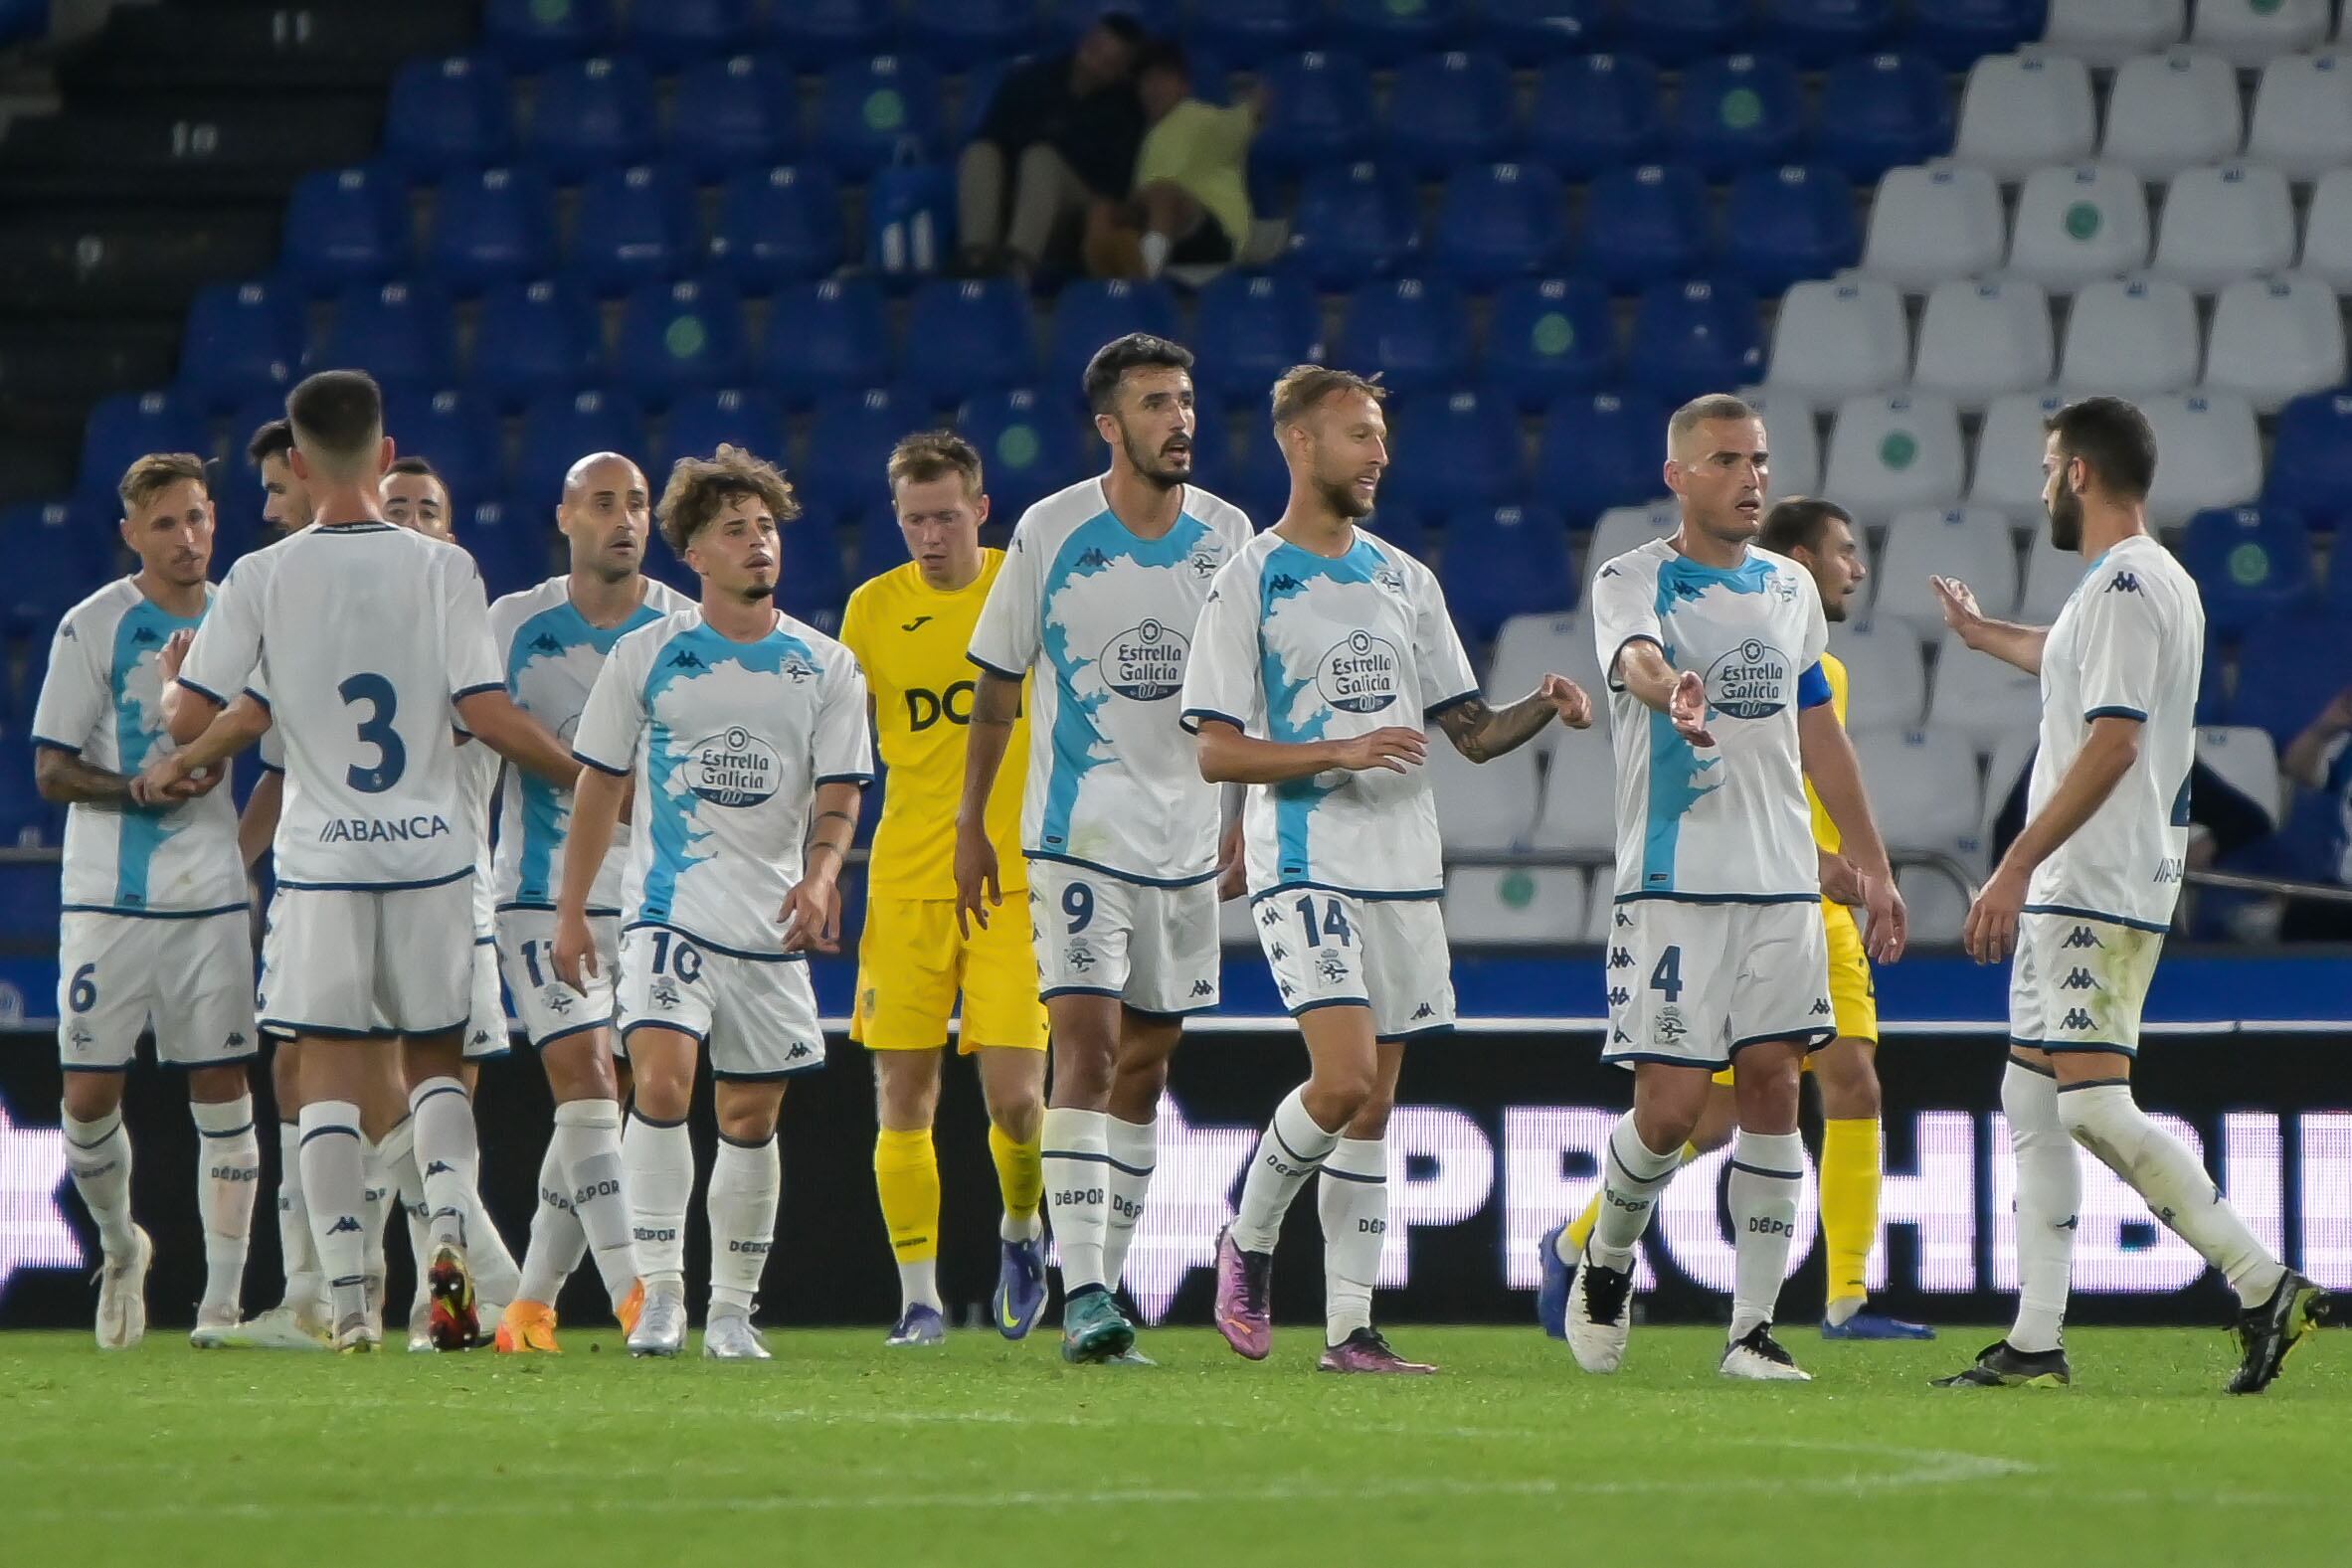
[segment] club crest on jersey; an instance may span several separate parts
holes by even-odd
[[[1784,653],[1759,639],[1749,637],[1717,660],[1707,673],[1706,682],[1710,704],[1719,711],[1738,719],[1753,720],[1776,714],[1786,707],[1794,662]]]
[[[774,750],[742,727],[734,727],[694,743],[686,773],[688,786],[696,796],[709,803],[730,807],[757,806],[775,795],[779,784],[781,762]]]
[[[1366,714],[1380,711],[1395,703],[1402,660],[1394,644],[1363,630],[1357,630],[1324,654],[1317,673],[1318,688],[1323,699],[1334,708],[1350,713]]]
[[[1186,564],[1196,580],[1205,582],[1214,576],[1221,563],[1217,551],[1206,547],[1194,550]]]
[[[1181,689],[1189,641],[1182,632],[1157,619],[1147,618],[1136,626],[1114,636],[1102,649],[1098,664],[1105,682],[1115,693],[1134,701],[1158,701],[1174,696]]]

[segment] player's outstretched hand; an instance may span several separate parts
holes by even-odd
[[[783,949],[787,954],[811,952],[837,954],[840,903],[837,885],[828,880],[821,882],[805,879],[792,888],[777,918],[783,929]]]
[[[983,932],[989,927],[990,911],[1002,905],[997,854],[986,832],[968,833],[959,829],[955,853],[955,871],[957,887],[957,914],[960,933],[969,940],[976,924]]]
[[[1594,708],[1591,698],[1574,682],[1555,673],[1547,673],[1542,678],[1537,694],[1553,706],[1563,724],[1574,729],[1585,729],[1591,726],[1594,716]]]
[[[2014,950],[2016,933],[2026,894],[2025,880],[1997,870],[1972,903],[1963,926],[1962,945],[1965,952],[1980,963],[1998,963]]]
[[[1901,958],[1907,943],[1907,908],[1892,877],[1860,876],[1862,900],[1866,913],[1865,946],[1867,956],[1875,962],[1894,963]]]
[[[176,681],[195,635],[191,628],[173,632],[168,638],[158,656],[158,668],[161,684],[167,687]]]
[[[1684,671],[1669,698],[1668,714],[1677,731],[1695,747],[1712,747],[1717,743],[1705,724],[1708,708],[1704,680],[1696,672]]]
[[[576,991],[585,994],[588,980],[598,976],[600,972],[592,934],[584,913],[558,911],[552,954],[553,966],[559,979]]]
[[[1425,763],[1427,755],[1427,738],[1420,729],[1389,726],[1347,739],[1338,748],[1337,766],[1348,771],[1366,771],[1382,769],[1401,774]]]
[[[1969,632],[1983,623],[1985,619],[1973,593],[1965,583],[1957,579],[1940,576],[1930,576],[1930,585],[1948,627],[1966,638]]]

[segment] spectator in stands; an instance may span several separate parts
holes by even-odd
[[[1143,133],[1143,113],[1131,84],[1136,59],[1148,40],[1139,22],[1114,12],[1099,20],[1070,51],[1034,62],[1006,74],[959,164],[959,236],[966,269],[983,273],[1008,269],[1025,274],[1053,258],[1057,238],[1074,237],[1092,201],[1126,196]]]
[[[2280,770],[2299,785],[2322,792],[2334,805],[2329,814],[2326,855],[2322,863],[2295,868],[2298,877],[2352,885],[2352,687],[2338,694],[2284,750]],[[2280,932],[2281,940],[2352,940],[2352,905],[2314,900],[2288,900]]]
[[[1233,261],[1248,238],[1252,217],[1247,187],[1247,153],[1263,108],[1262,99],[1224,108],[1193,97],[1189,64],[1181,47],[1172,41],[1152,45],[1137,65],[1136,93],[1148,125],[1134,173],[1132,194],[1123,200],[1097,200],[1089,215],[1085,251],[1088,271],[1102,278],[1153,278],[1169,264],[1219,265]]]

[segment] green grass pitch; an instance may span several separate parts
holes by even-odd
[[[1397,1329],[1398,1348],[1445,1363],[1437,1379],[1346,1379],[1315,1374],[1313,1329],[1278,1330],[1274,1359],[1247,1365],[1204,1328],[1145,1334],[1160,1369],[1064,1368],[1046,1332],[1019,1346],[964,1331],[939,1352],[884,1352],[879,1330],[774,1332],[771,1366],[630,1362],[613,1336],[569,1331],[562,1358],[199,1354],[162,1329],[132,1353],[101,1355],[79,1333],[0,1335],[0,1564],[353,1568],[365,1564],[769,1563],[1137,1568],[1160,1564],[1706,1564],[1873,1568],[2347,1561],[2352,1499],[2339,1460],[2352,1402],[2352,1337],[2322,1334],[2260,1399],[2220,1394],[2235,1351],[2218,1331],[2081,1329],[2073,1390],[1954,1393],[1926,1388],[1996,1334],[1956,1328],[1932,1345],[1828,1345],[1802,1330],[1787,1339],[1818,1381],[1801,1387],[1726,1384],[1715,1374],[1719,1329],[1638,1328],[1624,1373],[1591,1379],[1532,1327]]]

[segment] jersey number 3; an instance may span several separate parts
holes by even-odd
[[[368,671],[348,677],[337,689],[346,704],[368,703],[370,715],[357,724],[357,739],[378,749],[378,763],[372,768],[351,767],[346,771],[349,787],[362,792],[379,793],[391,789],[405,773],[406,748],[393,727],[397,709],[397,692],[384,675]]]

